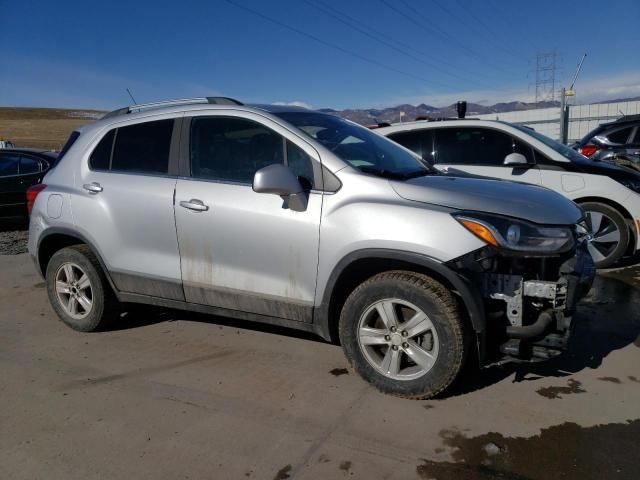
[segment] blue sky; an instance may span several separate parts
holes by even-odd
[[[247,0],[177,1],[150,0],[119,2],[2,0],[0,24],[0,105],[113,108],[131,103],[124,88],[130,88],[138,102],[189,96],[226,95],[248,102],[301,102],[316,108],[373,107],[425,102],[439,107],[459,99],[488,104],[508,100],[533,100],[531,68],[536,52],[556,49],[564,62],[557,78],[568,83],[583,51],[589,53],[576,87],[579,101],[640,96],[640,54],[637,30],[640,20],[639,0],[598,1],[410,0]]]

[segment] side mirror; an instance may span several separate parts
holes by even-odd
[[[503,166],[516,167],[527,167],[533,165],[528,162],[525,156],[519,153],[511,153],[506,156],[503,162]]]
[[[610,141],[607,137],[598,135],[595,135],[589,142],[593,144],[600,147],[608,147],[620,145]]]
[[[271,164],[257,171],[254,176],[252,188],[257,193],[262,193],[273,194],[281,196],[285,202],[282,208],[289,208],[295,211],[302,211],[306,210],[308,199],[308,195],[305,191],[299,180],[289,168],[282,164]]]

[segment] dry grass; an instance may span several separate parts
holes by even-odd
[[[89,110],[38,108],[0,107],[0,138],[11,140],[17,147],[30,147],[60,150],[66,141],[69,135],[75,128],[94,121],[105,113],[103,112]]]

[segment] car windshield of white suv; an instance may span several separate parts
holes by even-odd
[[[536,131],[530,128],[514,124],[509,124],[513,127],[537,139],[564,157],[571,161],[584,162],[587,158],[575,150]]]
[[[401,180],[438,173],[435,169],[426,164],[416,156],[393,142],[365,128],[336,116],[326,114],[310,112],[279,112],[275,114],[317,141],[351,166],[363,172],[388,178]]]

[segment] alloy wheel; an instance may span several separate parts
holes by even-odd
[[[55,287],[58,300],[61,306],[68,315],[77,320],[85,318],[91,311],[93,303],[93,293],[91,283],[87,274],[76,263],[64,263],[58,269],[55,276]]]
[[[438,335],[433,323],[421,309],[409,302],[396,298],[389,298],[377,302],[368,307],[361,316],[358,325],[358,344],[368,363],[377,371],[387,377],[396,380],[413,380],[423,376],[432,369],[438,357],[439,347]]]
[[[596,263],[604,261],[608,257],[617,249],[621,236],[620,231],[612,218],[603,213],[594,211],[587,211],[586,215],[592,231],[592,239],[588,245],[588,249],[593,259]]]

